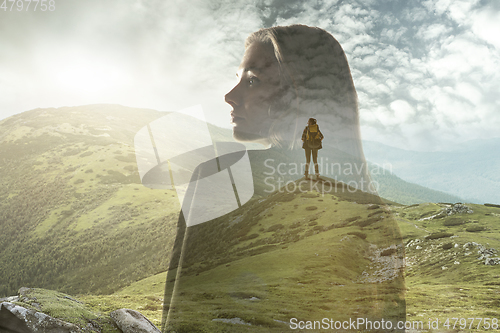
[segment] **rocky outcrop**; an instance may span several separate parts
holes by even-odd
[[[458,204],[453,204],[446,207],[442,209],[434,215],[419,219],[419,221],[423,221],[436,219],[445,218],[445,217],[457,214],[471,214],[474,212],[473,211],[470,207],[466,205],[461,203],[456,203]]]
[[[414,239],[407,242],[406,247],[408,251],[419,250],[418,255],[414,255],[412,258],[408,258],[407,266],[411,271],[411,266],[416,265],[418,258],[418,264],[421,264],[427,260],[450,262],[451,257],[455,259],[453,264],[457,265],[468,256],[472,255],[476,250],[478,255],[477,260],[484,265],[500,265],[500,257],[498,257],[498,250],[493,248],[489,248],[477,242],[468,242],[461,246],[462,250],[460,250],[460,244],[452,242],[444,243],[438,241],[434,243],[418,239]],[[457,251],[448,252],[448,250],[453,248]],[[444,266],[443,270],[449,268]],[[458,237],[456,235],[450,238]]]
[[[473,210],[469,207],[464,204],[458,203],[450,207],[445,208],[444,211],[446,215],[451,216],[449,215],[460,214],[465,214],[463,213],[472,214],[473,212]]]
[[[123,333],[161,333],[161,331],[145,317],[140,313],[136,311],[129,309],[120,309],[110,313],[111,318],[115,321],[116,325],[120,328]]]
[[[497,250],[493,248],[487,248],[483,245],[475,242],[469,242],[463,245],[464,249],[468,250],[472,247],[476,247],[478,250],[478,256],[479,254],[478,260],[484,260],[484,264],[487,265],[496,265],[500,264],[500,258],[497,257]]]
[[[140,313],[130,309],[122,309],[111,312],[109,316],[94,312],[80,301],[60,292],[38,288],[29,288],[23,287],[18,290],[18,295],[4,298],[0,298],[0,333],[77,333],[90,332],[150,333],[162,333],[159,329]],[[55,318],[47,314],[55,308],[60,317]]]
[[[28,309],[18,305],[8,302],[0,303],[0,332],[4,333],[78,333],[83,332],[77,326],[52,317],[32,309]]]

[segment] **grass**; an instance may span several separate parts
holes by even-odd
[[[370,297],[363,299],[359,284],[351,283],[359,273],[357,265],[363,266],[360,261],[352,260],[353,256],[349,249],[363,247],[364,240],[355,234],[361,232],[359,227],[345,226],[310,235],[299,241],[280,245],[275,250],[244,258],[195,274],[185,276],[182,281],[183,292],[175,306],[177,311],[182,311],[182,320],[173,318],[173,325],[178,331],[209,332],[255,331],[259,332],[282,331],[286,326],[280,322],[288,322],[292,317],[307,320],[345,314],[353,303],[371,303]],[[498,226],[498,216],[491,214],[491,208],[479,205],[471,205],[474,214],[463,214],[460,218],[471,224],[487,227],[488,231],[470,233],[465,230],[464,225],[443,226],[442,219],[425,221],[419,221],[421,214],[437,213],[444,205],[424,204],[412,207],[400,206],[393,207],[393,213],[397,214],[401,232],[407,241],[419,239],[419,243],[407,247],[406,300],[408,321],[424,324],[424,332],[440,332],[449,331],[442,325],[450,318],[500,318],[500,283],[494,284],[500,277],[498,266],[487,266],[478,261],[476,253],[472,247],[468,250],[463,247],[464,243],[475,242],[499,249]],[[287,202],[278,201],[260,213],[266,218],[266,225],[261,222],[248,232],[257,232],[262,239],[266,238],[267,229],[260,233],[257,228],[282,224],[275,232],[300,229],[299,235],[305,235],[309,229],[310,217],[301,209],[311,204],[312,199],[319,208],[321,198],[310,193]],[[137,282],[111,296],[101,296],[116,307],[126,304],[144,313],[158,326],[161,321],[161,310],[152,311],[146,309],[148,302],[162,299],[166,275],[162,273]],[[320,226],[328,226],[359,215],[363,220],[374,210],[359,210],[361,205],[335,200],[338,217],[334,222],[328,210],[317,215],[313,221]],[[232,318],[238,317],[254,326],[239,325],[210,321],[216,318]],[[425,240],[425,235],[452,230],[455,237]],[[427,323],[439,320],[439,329],[429,329]],[[363,232],[373,242],[374,232],[366,228]],[[412,212],[412,219],[401,218],[401,213]],[[390,286],[386,286],[386,297],[391,297]],[[488,330],[474,328],[473,332],[492,332]],[[453,247],[443,249],[450,242]],[[88,301],[98,296],[87,296]],[[328,298],[334,292],[335,298]],[[288,217],[281,220],[283,214]],[[459,329],[455,332],[467,332]]]
[[[281,331],[287,327],[283,322],[287,322],[293,317],[301,319],[330,317],[347,318],[355,315],[380,316],[379,312],[372,310],[374,304],[395,304],[381,310],[384,315],[392,317],[397,308],[398,280],[376,284],[368,283],[360,279],[364,272],[369,275],[374,269],[368,257],[372,244],[383,248],[395,242],[390,240],[389,219],[380,224],[381,219],[376,220],[365,228],[355,225],[357,219],[349,219],[355,215],[366,221],[372,210],[368,210],[369,205],[354,202],[354,195],[349,195],[349,202],[342,196],[316,196],[312,193],[300,193],[290,194],[276,193],[255,205],[250,205],[238,224],[247,234],[259,236],[249,239],[240,237],[239,242],[233,242],[230,234],[220,233],[231,216],[219,221],[211,222],[211,226],[198,226],[191,229],[187,253],[210,253],[206,255],[189,255],[185,257],[180,279],[177,283],[178,292],[170,308],[169,321],[170,329],[177,331],[255,330],[265,332]],[[253,327],[248,328],[212,321],[221,318],[227,319],[239,318]],[[219,247],[210,245],[210,237],[205,236],[212,230],[219,230],[216,240]],[[365,239],[355,234],[365,229]],[[197,244],[203,244],[205,248],[196,250]],[[205,257],[218,259],[208,263]],[[306,209],[312,206],[318,208],[313,211]],[[331,211],[332,202],[337,212]],[[363,196],[356,199],[366,200]],[[224,248],[219,244],[227,244]]]
[[[500,318],[500,310],[498,302],[498,297],[499,293],[498,288],[493,288],[489,286],[483,286],[475,284],[422,284],[410,279],[407,283],[407,320],[412,321],[423,321],[425,324],[425,328],[428,328],[428,322],[438,320],[440,324],[437,330],[428,329],[426,332],[435,332],[454,331],[448,330],[443,326],[447,319],[458,318]],[[490,332],[495,330],[478,329],[476,325],[480,322],[476,320],[471,332]],[[469,332],[469,330],[457,330],[457,332]],[[473,321],[468,319],[467,326]],[[450,321],[453,324],[455,320]],[[457,324],[457,328],[461,327]]]
[[[498,216],[490,215],[493,208],[480,205],[468,204],[473,210],[474,214],[459,214],[449,217],[419,222],[419,215],[427,213],[437,213],[446,206],[442,204],[427,204],[410,207],[394,207],[393,212],[399,216],[398,220],[403,236],[408,240],[421,242],[406,247],[407,264],[406,285],[408,289],[406,297],[407,301],[407,320],[423,320],[427,328],[427,322],[438,320],[440,325],[438,330],[427,329],[428,332],[439,332],[448,331],[443,325],[448,318],[500,318],[500,289],[498,285],[490,285],[500,277],[499,266],[485,266],[483,261],[478,260],[477,247],[463,248],[466,243],[475,242],[490,248],[500,249],[499,224]],[[429,235],[434,235],[447,232],[454,233],[453,237],[432,239],[424,239]],[[472,233],[466,230],[470,225],[487,229]],[[474,327],[473,332],[487,332],[492,331]],[[465,332],[469,330],[460,330],[456,332]],[[467,326],[472,322],[468,319]],[[404,215],[408,211],[413,213]]]
[[[168,264],[168,250],[172,245],[179,205],[175,190],[152,190],[133,182],[123,181],[138,173],[130,154],[133,149],[124,143],[109,144],[102,146],[68,140],[61,148],[44,150],[34,157],[33,165],[26,163],[11,174],[5,174],[20,192],[11,191],[2,203],[1,215],[3,233],[0,237],[0,244],[7,244],[0,254],[0,262],[10,269],[1,272],[4,280],[0,289],[0,294],[9,295],[23,285],[33,285],[72,293],[84,291],[95,293],[110,293],[143,277],[166,269]],[[152,245],[147,243],[161,235],[167,240],[162,244],[158,242]],[[136,268],[122,270],[124,261],[132,263]],[[143,264],[142,257],[146,255],[156,260]],[[16,246],[10,246],[6,239],[16,239]],[[125,244],[121,241],[137,234]],[[16,174],[30,174],[28,178]],[[117,275],[116,271],[121,269],[121,274]],[[99,276],[96,282],[92,276]],[[114,253],[113,257],[105,253]],[[82,182],[75,185],[75,180]]]
[[[220,223],[219,227],[203,225],[191,229],[191,244],[201,244],[205,246],[196,256],[186,257],[179,290],[172,308],[170,326],[177,332],[232,332],[236,331],[281,332],[292,317],[303,319],[320,319],[324,317],[347,318],[355,315],[380,316],[379,312],[372,311],[374,304],[390,304],[381,312],[390,318],[397,309],[399,280],[375,284],[362,281],[360,277],[364,271],[371,275],[376,269],[368,258],[373,244],[382,249],[392,244],[388,218],[382,224],[380,218],[365,228],[355,225],[356,221],[374,218],[372,205],[356,203],[354,195],[350,195],[348,200],[340,195],[319,196],[314,192],[290,194],[277,193],[265,199],[251,203],[241,217],[230,215],[213,223]],[[95,311],[108,311],[115,307],[128,307],[141,311],[159,327],[162,313],[160,309],[167,275],[163,273],[135,283],[109,296],[81,296]],[[212,320],[217,319],[230,319],[236,317],[253,326],[231,324]],[[379,206],[376,216],[388,215]],[[251,240],[244,237],[254,234],[259,235]],[[233,233],[232,225],[242,233]],[[313,211],[306,210],[311,206],[318,207]],[[209,233],[213,230],[218,231],[214,237]],[[233,225],[235,217],[239,222]],[[204,254],[211,259],[206,261]],[[229,233],[219,233],[225,230]]]

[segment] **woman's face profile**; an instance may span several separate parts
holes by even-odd
[[[271,45],[256,42],[249,45],[246,50],[237,73],[238,83],[230,92],[225,95],[225,101],[232,106],[231,117],[231,121],[233,125],[233,137],[239,141],[250,141],[259,142],[267,145],[270,143],[268,138],[271,121],[269,114],[272,110],[272,106],[280,97],[280,88],[279,67]]]

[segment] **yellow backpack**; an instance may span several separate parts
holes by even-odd
[[[306,138],[309,148],[319,148],[321,145],[321,138],[319,130],[319,126],[316,124],[312,125],[308,125],[307,128],[307,134]]]

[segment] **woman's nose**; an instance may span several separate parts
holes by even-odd
[[[235,86],[234,88],[225,95],[225,102],[229,104],[233,107],[238,106],[240,103],[240,99],[238,91],[239,83]]]

